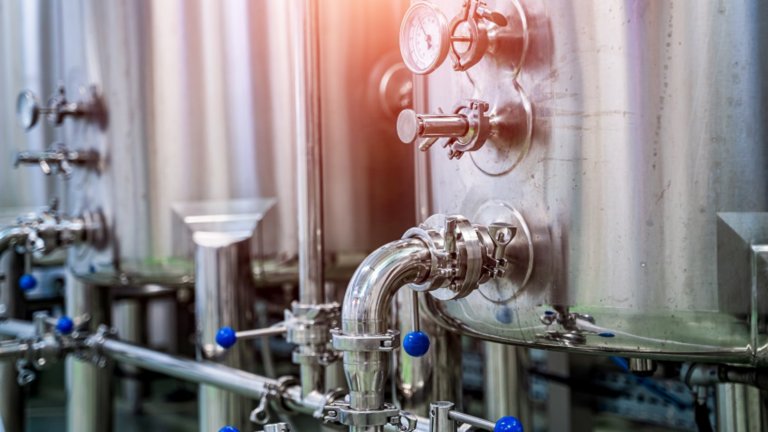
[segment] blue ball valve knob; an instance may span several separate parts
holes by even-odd
[[[236,428],[231,426],[225,426],[218,430],[220,431],[217,432],[238,432],[240,431]]]
[[[29,291],[33,289],[37,286],[37,279],[31,274],[24,274],[19,278],[18,282],[20,289],[24,291]]]
[[[70,317],[66,316],[61,316],[57,321],[55,328],[59,333],[64,334],[70,334],[74,329],[74,322]]]
[[[236,343],[237,339],[236,333],[234,329],[228,326],[224,326],[217,332],[215,340],[217,344],[226,349],[230,348]]]
[[[496,422],[494,427],[493,432],[523,432],[524,430],[521,422],[516,417],[510,416],[504,416]]]
[[[420,331],[416,331],[414,332],[410,332],[406,334],[403,340],[402,345],[405,351],[411,356],[416,357],[420,357],[424,355],[428,352],[430,345],[429,337],[424,333]]]

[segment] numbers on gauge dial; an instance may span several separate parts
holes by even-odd
[[[446,18],[433,4],[423,2],[413,4],[406,14],[401,28],[400,39],[400,49],[406,66],[413,72],[417,74],[426,74],[435,70],[447,57],[449,46],[448,28]]]

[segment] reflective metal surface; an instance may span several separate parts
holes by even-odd
[[[111,367],[100,367],[70,356],[66,360],[67,416],[67,431],[102,432],[112,430],[112,408],[113,384]],[[71,317],[78,317],[86,315],[90,318],[91,322],[100,323],[110,322],[110,308],[108,291],[84,284],[68,273],[66,283],[66,314]]]
[[[23,388],[18,385],[15,361],[0,361],[0,429],[7,431],[24,430],[25,418],[25,401]],[[2,316],[7,319],[23,318],[25,313],[22,292],[16,282],[24,272],[24,257],[14,252],[4,254],[0,253],[0,266],[5,277],[0,284],[0,304],[3,310]],[[10,337],[0,337],[0,341],[15,338],[12,334],[2,333]]]
[[[196,291],[197,359],[219,362],[230,367],[248,371],[253,369],[253,356],[247,343],[237,344],[227,351],[215,343],[216,333],[223,325],[235,328],[251,328],[254,322],[252,308],[243,306],[252,305],[255,288],[250,268],[250,243],[252,231],[226,232],[214,232],[198,231],[193,234],[196,250],[195,257]],[[201,386],[199,392],[199,416],[201,430],[214,430],[224,424],[230,424],[241,429],[248,424],[248,416],[251,407],[247,400],[235,394],[209,386]]]
[[[512,35],[529,40],[519,74],[514,60],[521,53],[490,52],[467,72],[456,72],[446,63],[416,85],[417,95],[425,94],[418,112],[436,112],[469,97],[488,100],[494,113],[505,110],[523,90],[533,106],[534,121],[530,143],[495,135],[480,149],[459,160],[446,160],[443,154],[416,155],[430,162],[429,173],[420,168],[423,196],[427,198],[430,213],[457,213],[473,219],[483,205],[497,200],[519,211],[530,226],[535,262],[529,282],[491,282],[465,299],[431,305],[447,317],[442,324],[465,333],[501,342],[590,351],[636,352],[641,357],[706,358],[715,361],[757,362],[755,355],[765,338],[755,334],[765,317],[750,318],[751,310],[727,311],[721,306],[717,278],[717,212],[768,211],[768,131],[765,124],[768,63],[763,53],[768,36],[762,22],[768,15],[768,6],[759,1],[708,2],[598,1],[578,4],[566,1],[521,0],[528,28],[511,28]],[[488,7],[513,17],[517,12],[513,0],[488,0]],[[590,320],[541,321],[544,314],[559,310],[563,319],[576,313],[592,316]],[[461,11],[461,0],[434,2],[450,18]],[[516,252],[508,249],[508,259],[515,260]]]

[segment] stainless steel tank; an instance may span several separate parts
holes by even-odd
[[[76,169],[64,187],[65,211],[71,215],[99,209],[105,215],[110,236],[102,248],[80,247],[70,262],[79,276],[98,284],[180,282],[191,276],[188,250],[178,250],[175,231],[186,229],[173,215],[172,206],[178,202],[264,197],[277,197],[278,205],[265,222],[262,255],[296,256],[295,123],[289,6],[266,1],[206,2],[132,2],[128,4],[82,0],[73,2],[11,2],[3,8],[35,10],[28,18],[8,27],[9,41],[24,40],[38,58],[25,79],[3,79],[8,107],[20,89],[30,87],[43,101],[60,81],[70,102],[89,98],[94,87],[106,111],[97,122],[66,120],[61,128],[39,125],[28,134],[48,136],[33,148],[41,150],[56,139],[73,149],[97,150],[102,159],[97,169]],[[387,96],[379,91],[387,71],[398,63],[396,33],[406,3],[381,0],[373,2],[335,1],[322,11],[322,60],[319,65],[324,95],[322,128],[324,144],[327,247],[329,253],[367,252],[412,224],[412,165],[407,148],[398,145],[392,126],[399,106],[387,107]],[[21,142],[19,128],[3,128],[9,142]],[[12,43],[5,43],[8,59],[18,56]],[[16,177],[42,178],[37,172],[17,172]],[[29,33],[39,38],[23,39]],[[365,31],[376,25],[377,32]]]
[[[721,212],[768,212],[768,123],[765,46],[768,34],[762,22],[768,17],[768,7],[759,1],[589,1],[487,0],[485,9],[507,17],[506,27],[480,20],[492,41],[481,60],[464,71],[455,71],[450,56],[433,72],[416,81],[416,113],[450,113],[457,102],[471,98],[489,103],[496,133],[480,148],[450,161],[437,145],[417,156],[420,207],[424,216],[433,213],[461,214],[480,224],[501,218],[517,225],[518,234],[509,250],[511,273],[503,282],[490,282],[464,299],[445,302],[429,301],[431,310],[447,327],[489,340],[559,349],[633,353],[639,356],[703,358],[722,361],[761,362],[765,336],[764,286],[718,284],[718,222]],[[449,22],[463,11],[461,0],[432,2]],[[735,309],[729,298],[743,299]]]

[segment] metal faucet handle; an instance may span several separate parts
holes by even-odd
[[[49,175],[55,172],[61,174],[66,178],[70,177],[75,166],[82,167],[87,167],[96,165],[99,159],[98,154],[94,151],[70,151],[63,143],[58,143],[51,146],[51,149],[43,152],[21,152],[17,153],[14,164],[15,167],[25,164],[37,164],[45,175]]]
[[[29,130],[36,125],[40,115],[45,115],[51,125],[57,126],[61,125],[66,117],[77,117],[97,112],[98,108],[96,93],[95,88],[91,88],[92,96],[92,100],[84,100],[76,102],[70,102],[66,96],[66,91],[64,86],[59,86],[57,90],[48,100],[46,106],[41,106],[37,97],[34,93],[29,90],[25,90],[20,93],[17,98],[16,110],[19,123],[25,130]]]

